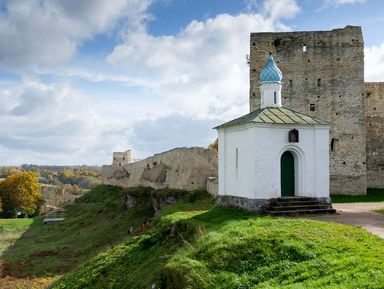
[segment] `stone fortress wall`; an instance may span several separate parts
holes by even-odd
[[[384,188],[384,82],[368,82],[365,83],[366,105],[366,114],[367,152],[367,173],[368,187],[373,188]]]
[[[364,45],[361,27],[347,26],[343,29],[336,29],[329,31],[299,32],[269,33],[252,33],[250,39],[250,110],[254,110],[259,106],[260,100],[258,76],[271,49],[275,60],[283,75],[282,104],[293,109],[312,116],[318,117],[331,123],[330,140],[330,190],[332,194],[361,194],[366,192],[367,187],[384,187],[384,178],[380,177],[384,175],[379,169],[384,169],[384,141],[380,134],[384,132],[382,120],[383,112],[383,85],[377,84],[364,84]]]
[[[217,153],[215,150],[196,147],[191,148],[177,148],[172,150],[157,154],[140,161],[125,164],[120,166],[112,165],[106,165],[102,167],[101,177],[104,184],[126,187],[145,186],[150,186],[156,189],[167,188],[171,188],[188,190],[201,189],[206,189],[212,194],[217,195],[217,184],[218,164]]]

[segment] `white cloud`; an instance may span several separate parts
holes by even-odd
[[[331,5],[337,6],[347,4],[360,4],[366,2],[366,0],[327,0],[326,3],[326,4]]]
[[[0,140],[3,150],[12,150],[14,156],[22,156],[25,162],[36,157],[36,155],[51,155],[45,161],[53,161],[62,157],[68,161],[68,154],[79,155],[88,155],[87,149],[91,149],[100,140],[103,129],[100,120],[93,112],[86,97],[64,83],[60,84],[46,85],[36,82],[31,82],[0,92],[0,102],[3,104],[0,111],[0,125],[2,129]],[[26,150],[29,154],[23,154]]]
[[[300,8],[296,1],[294,0],[278,0],[280,1],[272,0],[265,0],[264,3],[263,8],[265,15],[269,15],[272,19],[278,19],[282,18],[289,19],[293,18],[300,12]]]
[[[383,81],[384,79],[384,43],[381,43],[381,44],[373,46],[369,46],[365,48],[365,81]]]
[[[3,1],[0,14],[0,65],[20,70],[30,67],[61,64],[71,58],[80,44],[85,40],[90,38],[99,33],[104,33],[116,26],[119,20],[123,17],[125,22],[129,27],[137,29],[146,17],[146,11],[151,0],[116,0],[112,1],[96,0],[68,0],[64,1],[58,0],[14,0],[10,1]]]
[[[0,159],[10,163],[9,152],[14,154],[13,162],[98,164],[109,162],[111,151],[133,148],[137,157],[144,157],[168,146],[187,145],[195,140],[195,144],[208,145],[214,133],[211,128],[220,119],[227,120],[248,111],[249,71],[245,57],[249,52],[249,32],[287,30],[279,19],[292,17],[300,11],[295,1],[285,1],[287,6],[285,10],[269,1],[265,2],[258,13],[244,13],[235,16],[224,14],[202,21],[193,21],[174,36],[151,36],[142,25],[147,16],[147,8],[151,0],[81,1],[16,0],[7,2],[7,12],[0,15],[0,37],[5,40],[1,43],[12,43],[12,49],[0,43],[0,65],[21,68],[28,66],[38,67],[34,71],[41,76],[46,72],[53,71],[55,76],[51,84],[43,84],[37,79],[25,77],[21,85],[0,90],[0,124],[4,129],[0,138]],[[129,24],[121,32],[122,41],[108,57],[108,61],[115,65],[117,73],[97,72],[81,68],[57,68],[55,64],[64,62],[71,58],[80,44],[98,33],[105,33],[117,26],[121,17],[129,17]],[[126,102],[115,105],[106,98],[107,105],[101,108],[82,93],[72,87],[69,82],[80,79],[96,83],[106,81],[118,82],[135,87],[138,92],[135,96],[138,100],[150,92],[152,97],[160,100],[146,108],[146,101],[141,101],[139,106],[129,102],[133,95],[128,93]],[[144,117],[138,118],[139,112],[145,110]],[[150,141],[156,135],[157,141]]]
[[[152,82],[153,93],[165,98],[169,106],[179,113],[194,118],[228,118],[244,113],[248,110],[249,79],[249,69],[247,65],[245,56],[249,53],[249,42],[250,32],[282,30],[286,28],[277,20],[281,17],[293,16],[295,8],[288,13],[277,8],[272,11],[273,18],[261,14],[251,13],[234,16],[222,14],[204,21],[193,21],[175,36],[153,36],[143,31],[127,34],[124,43],[118,45],[108,57],[108,61],[118,66],[125,66],[127,70],[147,76]],[[287,1],[291,3],[297,5],[295,1]]]

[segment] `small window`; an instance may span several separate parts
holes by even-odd
[[[307,50],[307,48],[306,44],[303,44],[302,46],[302,50],[305,54]]]
[[[274,91],[274,101],[275,105],[277,102],[276,95],[276,91]]]
[[[317,79],[317,87],[321,87],[321,79],[319,79],[321,78]]]
[[[293,80],[289,80],[289,87],[293,87]]]
[[[125,158],[125,157],[122,158],[124,162]]]
[[[299,131],[296,129],[292,129],[294,130],[289,131],[289,142],[299,142]]]
[[[310,111],[315,111],[315,104],[310,104]]]
[[[235,151],[236,154],[235,156],[236,160],[235,158],[236,169],[238,169],[238,148],[236,148],[236,153]]]
[[[116,157],[114,157],[113,160],[116,160]]]
[[[119,166],[121,166],[121,163],[119,163]]]
[[[336,151],[336,147],[337,145],[338,139],[332,138],[331,140],[330,147],[331,151]]]

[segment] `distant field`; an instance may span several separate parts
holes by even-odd
[[[1,239],[0,246],[0,255],[2,255],[6,249],[7,249],[27,230],[32,223],[34,219],[0,219],[0,241]]]

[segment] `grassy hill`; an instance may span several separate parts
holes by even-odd
[[[181,203],[168,206],[155,214],[150,199],[144,198],[134,207],[128,210],[124,208],[124,191],[119,187],[99,186],[67,207],[67,220],[62,223],[43,225],[38,217],[12,246],[4,249],[1,258],[4,264],[3,279],[12,278],[23,281],[27,288],[39,287],[54,281],[52,288],[150,288],[155,284],[156,288],[234,288],[383,288],[384,280],[384,240],[374,236],[361,229],[335,224],[299,219],[260,217],[237,210],[225,208],[214,208],[212,201],[202,200],[199,194],[187,195]],[[132,225],[137,231],[129,235],[128,230]],[[142,188],[133,193],[140,196]],[[143,222],[146,226],[141,228]]]

